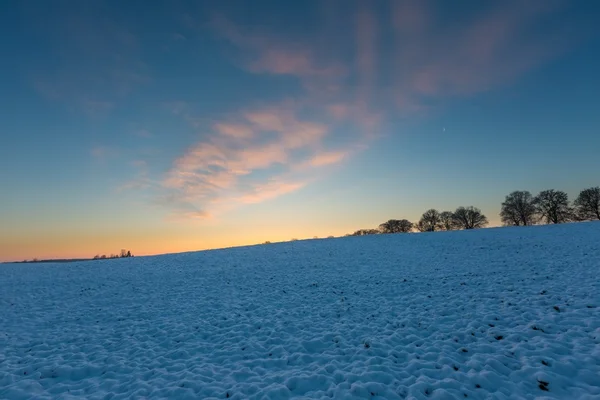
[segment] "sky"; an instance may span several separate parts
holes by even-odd
[[[481,208],[493,227],[500,224],[498,215],[503,198],[513,190],[539,191],[552,188],[566,191],[573,200],[583,188],[600,185],[600,31],[595,25],[600,15],[600,2],[579,0],[435,1],[388,0],[224,1],[7,1],[0,3],[0,107],[0,261],[46,258],[90,257],[129,249],[136,255],[180,252],[300,238],[339,236],[395,218],[415,221],[431,207],[443,211],[471,205]]]

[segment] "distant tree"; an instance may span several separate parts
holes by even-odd
[[[414,228],[418,231],[421,232],[425,232],[429,231],[427,230],[428,228],[423,220],[419,220],[418,222],[414,224]]]
[[[96,255],[92,258],[95,260],[96,260],[100,259],[100,255]]]
[[[123,258],[127,257],[127,251],[125,249],[121,249],[120,253],[120,257]]]
[[[440,213],[434,209],[430,209],[424,213],[419,221],[416,226],[417,229],[422,232],[431,232],[442,229],[442,222]]]
[[[356,231],[353,233],[349,235],[352,236],[361,236],[378,234],[381,232],[375,229],[360,229]]]
[[[414,224],[408,220],[406,219],[401,219],[399,225],[399,232],[402,233],[408,233],[412,231],[414,227]]]
[[[567,222],[571,220],[573,216],[573,210],[570,208],[567,193],[551,189],[540,192],[534,199],[534,203],[538,214],[548,223],[558,224]]]
[[[331,235],[326,238],[331,239],[336,238],[332,235]]]
[[[395,220],[393,219],[379,225],[379,230],[383,233],[406,233],[411,231],[414,225],[409,221],[405,219],[401,220]]]
[[[453,217],[454,223],[457,228],[462,229],[476,229],[485,227],[488,223],[486,216],[482,214],[481,210],[472,206],[467,207],[460,207],[454,212]]]
[[[440,226],[442,230],[444,230],[448,231],[456,229],[456,227],[454,221],[454,215],[452,212],[448,211],[443,211],[445,212],[440,213]]]
[[[583,220],[600,220],[600,187],[592,187],[594,188],[589,188],[582,191],[574,202],[575,210],[578,219]]]
[[[105,259],[108,257],[106,255],[102,255],[101,257],[100,255],[100,259]]]
[[[537,220],[536,215],[537,210],[534,201],[535,200],[529,191],[515,191],[506,196],[505,200],[502,204],[500,215],[504,225],[525,226],[534,224]]]

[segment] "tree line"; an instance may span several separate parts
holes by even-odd
[[[128,250],[122,249],[120,253],[121,254],[111,254],[110,256],[102,255],[97,255],[93,257],[94,260],[103,259],[125,258],[133,257],[133,254]]]
[[[540,222],[550,224],[595,220],[600,220],[600,187],[592,187],[581,191],[573,203],[570,203],[566,192],[554,190],[544,190],[534,197],[527,191],[515,191],[508,195],[502,205],[500,216],[504,225],[515,226],[523,226],[536,224]]]
[[[501,206],[500,218],[504,226],[524,226],[542,223],[555,224],[570,222],[594,220],[600,220],[600,187],[592,187],[581,191],[573,203],[570,203],[566,192],[552,189],[542,191],[534,197],[529,191],[515,191],[507,195]],[[458,207],[454,212],[448,211],[439,212],[436,208],[428,210],[423,214],[418,222],[414,223],[406,219],[397,220],[392,219],[380,224],[377,229],[360,229],[346,236],[359,236],[386,233],[407,233],[415,231],[424,232],[479,229],[488,225],[488,220],[478,207]]]

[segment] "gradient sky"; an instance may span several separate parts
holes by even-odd
[[[461,205],[479,206],[496,226],[501,202],[511,190],[563,189],[573,199],[581,189],[600,184],[600,63],[600,2],[540,0],[522,1],[333,1],[7,1],[0,3],[1,60],[0,175],[0,260],[88,256],[130,249],[136,255],[184,251],[319,236],[340,235],[394,218],[417,220],[425,209],[452,210]]]

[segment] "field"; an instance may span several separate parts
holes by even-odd
[[[155,398],[276,399],[299,398],[370,399],[600,399],[600,222],[551,226],[311,240],[181,254],[65,264],[0,264],[0,399],[84,398],[89,399]]]

